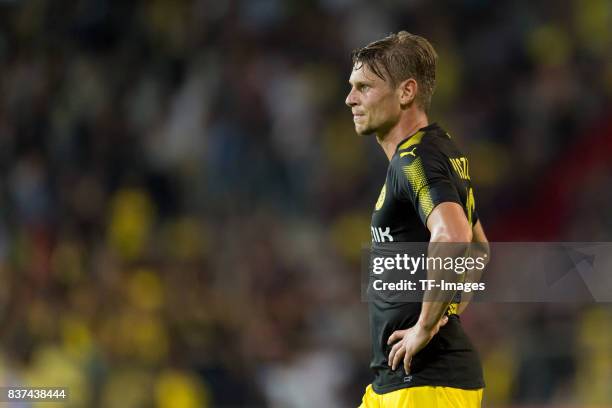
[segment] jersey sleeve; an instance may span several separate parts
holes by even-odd
[[[424,146],[420,144],[410,148],[405,152],[400,151],[394,166],[397,183],[397,193],[400,200],[411,202],[424,225],[426,225],[428,217],[436,206],[444,202],[455,202],[463,207],[458,191],[453,183],[447,159],[444,154],[433,146]]]

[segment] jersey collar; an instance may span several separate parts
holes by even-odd
[[[400,141],[397,146],[395,153],[401,149],[404,149],[414,144],[419,143],[423,134],[429,131],[439,127],[437,123],[434,122],[426,126],[419,129],[414,133]]]

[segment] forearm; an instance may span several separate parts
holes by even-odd
[[[422,307],[421,313],[417,324],[427,331],[431,331],[436,325],[444,315],[447,308],[450,303],[450,300],[446,302],[423,302]]]
[[[434,285],[428,286],[424,294],[421,312],[417,324],[421,326],[425,329],[430,330],[440,321],[457,292],[453,290],[444,290],[440,284],[443,280],[446,283],[455,283],[462,282],[464,278],[463,274],[459,274],[454,271],[436,267],[436,262],[432,262],[432,268],[428,268],[427,273],[427,280],[434,281],[438,288]],[[437,259],[443,259],[450,258],[454,259],[465,256],[470,244],[457,242],[447,237],[433,238],[429,245],[428,258]]]

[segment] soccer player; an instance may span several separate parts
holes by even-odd
[[[401,31],[352,52],[353,68],[349,81],[351,88],[345,103],[351,108],[356,132],[361,135],[374,134],[390,162],[382,189],[373,212],[371,228],[373,242],[429,242],[430,247],[436,243],[454,243],[487,242],[476,212],[467,159],[457,148],[451,136],[438,124],[429,124],[427,113],[434,89],[437,54],[429,42],[422,37]],[[466,306],[466,302],[454,303],[447,302],[395,303],[371,300],[369,308],[373,356],[370,364],[376,377],[366,389],[361,408],[435,407],[480,407],[484,384],[479,357],[463,330],[458,316]]]

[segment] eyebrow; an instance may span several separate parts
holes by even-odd
[[[351,80],[350,80],[347,82],[351,85],[356,87],[366,85],[370,86],[372,85],[371,81],[359,81],[351,82]]]

